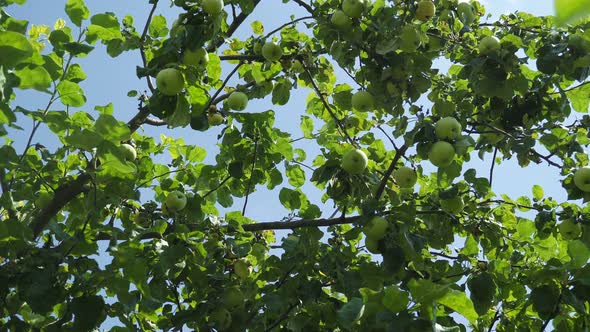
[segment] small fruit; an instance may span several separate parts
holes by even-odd
[[[223,0],[203,0],[202,3],[202,7],[205,12],[211,15],[216,15],[220,14],[223,9],[224,5],[224,4]]]
[[[234,263],[234,264],[233,268],[235,273],[239,278],[243,279],[247,279],[250,275],[252,271],[252,267],[250,265],[246,260],[240,259]]]
[[[404,188],[412,188],[416,184],[417,180],[417,174],[415,170],[407,166],[403,166],[395,171],[393,176],[395,181],[399,187]]]
[[[374,99],[372,95],[368,92],[366,91],[359,91],[352,96],[351,103],[353,108],[360,111],[366,112],[373,111],[374,103]]]
[[[363,233],[369,238],[377,239],[378,240],[382,239],[385,235],[388,227],[388,223],[386,219],[380,216],[376,216],[369,220],[365,225],[363,229]]]
[[[305,70],[304,66],[303,65],[300,60],[296,59],[292,61],[291,70],[293,72],[299,74],[299,73],[303,73]]]
[[[262,47],[261,52],[263,57],[267,60],[272,62],[277,61],[282,57],[283,53],[281,47],[277,44],[273,42],[266,42]]]
[[[368,163],[368,159],[366,155],[363,151],[359,149],[355,149],[347,152],[343,157],[342,162],[342,168],[350,174],[361,174],[366,168]]]
[[[232,109],[238,111],[244,110],[247,106],[248,102],[248,96],[244,93],[239,91],[235,91],[231,93],[227,99],[227,103],[231,110]]]
[[[179,70],[172,68],[162,69],[157,75],[156,78],[156,84],[159,91],[163,94],[169,96],[175,96],[183,90],[184,86],[184,79],[181,72]]]
[[[422,21],[426,21],[430,19],[435,15],[436,9],[434,2],[433,2],[429,0],[423,0],[418,3],[416,11],[416,18]]]
[[[570,219],[566,219],[566,220],[562,222],[558,225],[558,229],[562,237],[566,240],[573,240],[579,238],[582,233],[582,227],[580,223],[577,223]]]
[[[460,2],[457,7],[457,11],[459,18],[464,24],[469,25],[475,20],[476,16],[475,10],[474,8],[470,3],[466,2]]]
[[[435,125],[435,132],[438,139],[445,140],[454,140],[461,136],[462,127],[460,123],[453,117],[446,117],[437,121]]]
[[[210,126],[216,126],[222,124],[224,120],[224,117],[219,113],[213,113],[208,115],[208,122]]]
[[[137,155],[136,149],[131,145],[126,143],[122,144],[121,143],[120,149],[126,161],[127,160],[132,161],[136,159]]]
[[[491,54],[500,49],[501,45],[500,41],[497,37],[493,36],[487,36],[483,38],[482,38],[478,46],[479,52],[483,55],[487,55]]]
[[[440,141],[433,144],[429,152],[428,156],[431,163],[438,167],[448,167],[453,162],[455,154],[455,150],[452,144],[445,141]]]
[[[335,25],[337,27],[342,29],[345,28],[350,27],[352,24],[352,19],[348,16],[341,10],[336,10],[332,15],[331,19],[331,23]]]
[[[402,29],[399,38],[399,47],[402,51],[407,52],[415,52],[421,44],[421,35],[419,30],[415,26],[410,24],[411,25],[405,25]]]
[[[343,0],[342,5],[342,11],[348,16],[352,18],[360,18],[364,10],[364,3],[360,0]]]
[[[590,166],[584,166],[586,167],[579,168],[574,174],[574,183],[579,190],[586,192],[590,192]]]
[[[174,192],[170,192],[166,198],[165,205],[166,206],[168,211],[173,212],[177,212],[185,208],[185,207],[187,203],[187,198],[185,194],[179,191],[172,191]]]
[[[462,197],[459,196],[448,199],[441,199],[439,202],[441,206],[442,210],[454,215],[459,213],[463,211],[464,206],[464,202],[462,198]]]
[[[183,63],[187,65],[192,65],[198,67],[202,67],[206,66],[209,60],[209,56],[207,50],[204,48],[199,48],[195,50],[185,50],[183,54]]]

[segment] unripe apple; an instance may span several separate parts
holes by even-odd
[[[460,2],[457,7],[457,11],[459,18],[464,24],[469,25],[475,20],[476,16],[475,10],[474,8],[470,3],[466,2]]]
[[[399,187],[404,188],[412,188],[416,184],[417,180],[417,174],[415,170],[411,168],[406,166],[402,166],[394,172],[393,176],[395,181]]]
[[[366,168],[368,163],[368,159],[366,155],[363,151],[359,149],[355,149],[347,152],[343,157],[342,162],[342,168],[350,174],[361,174]]]
[[[404,26],[401,31],[399,38],[400,43],[399,44],[401,50],[407,52],[415,52],[421,43],[421,38],[420,31],[413,25],[409,24]]]
[[[450,166],[454,160],[455,152],[453,145],[445,141],[440,141],[433,144],[429,152],[429,159],[433,165],[444,168]]]
[[[461,136],[462,127],[460,123],[453,117],[444,117],[436,122],[435,127],[435,133],[438,139],[445,140],[454,140]]]
[[[359,91],[352,96],[351,103],[353,108],[360,111],[366,112],[373,111],[374,103],[374,99],[372,95],[368,92],[366,91]]]
[[[586,192],[590,192],[590,166],[584,166],[586,167],[579,168],[574,174],[574,183],[579,190]]]
[[[267,60],[272,62],[277,61],[282,57],[283,53],[281,47],[277,44],[273,42],[266,42],[262,47],[262,56]]]
[[[497,37],[493,36],[487,36],[483,38],[482,38],[478,46],[478,47],[480,54],[484,55],[488,55],[493,53],[500,49],[501,45],[500,41]]]
[[[337,27],[342,29],[350,27],[352,24],[352,19],[348,16],[341,10],[336,10],[332,15],[331,19],[331,23],[335,25]]]
[[[178,191],[173,191],[168,194],[166,198],[165,205],[166,206],[168,211],[173,212],[177,212],[185,208],[185,207],[187,203],[187,199],[186,195],[182,192]]]
[[[462,197],[459,196],[448,199],[441,199],[439,202],[443,210],[451,214],[457,214],[463,211],[464,206],[464,202],[462,198]]]
[[[416,18],[422,21],[426,21],[430,19],[435,15],[436,9],[434,2],[433,2],[429,0],[423,0],[418,3],[416,11]]]
[[[580,223],[577,223],[570,219],[566,219],[566,220],[562,222],[558,225],[558,229],[562,237],[566,240],[573,240],[579,238],[582,233],[582,227]]]
[[[157,75],[156,78],[156,84],[159,91],[163,94],[169,96],[175,96],[183,90],[184,86],[184,79],[181,72],[179,70],[172,68],[162,69]]]
[[[122,143],[124,144],[121,144],[120,149],[123,155],[126,160],[132,161],[136,159],[137,155],[136,149],[131,145],[126,143]]]
[[[235,91],[231,93],[227,99],[227,103],[231,110],[232,109],[238,111],[244,110],[247,106],[248,102],[248,96],[244,93],[239,91]]]
[[[224,4],[223,0],[203,0],[202,3],[202,7],[205,12],[211,15],[216,15],[220,14],[223,9],[224,5]]]
[[[348,16],[352,18],[359,18],[362,14],[364,10],[364,3],[360,0],[343,0],[342,5],[342,11]]]
[[[247,279],[250,275],[252,271],[252,267],[247,261],[243,259],[238,259],[240,260],[235,261],[234,266],[233,265],[234,272],[239,278],[243,279]]]
[[[184,51],[183,56],[183,63],[187,65],[192,65],[198,67],[202,67],[206,66],[209,60],[209,56],[207,50],[204,48],[199,48],[195,50],[190,50],[188,49]]]
[[[208,114],[208,122],[210,126],[216,126],[222,124],[224,120],[224,117],[219,113],[212,113]]]
[[[363,232],[368,238],[372,238],[378,240],[382,239],[385,235],[388,227],[388,221],[384,218],[379,216],[375,216],[367,222],[363,228]]]
[[[291,70],[293,72],[299,74],[299,73],[303,73],[305,70],[304,66],[303,65],[300,60],[296,59],[292,61]]]

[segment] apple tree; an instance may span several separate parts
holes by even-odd
[[[83,0],[67,0],[63,19],[51,27],[10,16],[10,9],[26,0],[3,0],[0,15],[0,170],[0,327],[12,331],[87,331],[106,326],[113,331],[157,330],[236,331],[544,331],[582,331],[590,327],[590,206],[583,204],[590,198],[589,129],[590,22],[558,26],[553,17],[538,17],[519,11],[492,21],[478,1],[288,0],[272,3],[276,10],[298,7],[305,15],[273,27],[259,21],[244,24],[262,0],[149,0],[147,20],[90,10]],[[88,78],[79,60],[99,51],[106,62],[132,52],[137,55],[137,74],[146,90],[110,91],[129,95],[138,109],[132,114],[108,105],[88,105],[82,83]],[[560,182],[563,199],[555,199],[539,185],[524,189],[518,198],[494,190],[494,166],[506,163],[533,170],[548,166],[561,176],[538,180]],[[271,221],[254,220],[247,212],[248,199],[263,191],[274,192],[272,203],[288,211]],[[22,106],[19,97],[34,91],[48,101],[32,110]],[[217,135],[217,147],[189,143],[186,131],[197,137]],[[302,90],[309,94],[302,107],[292,107],[291,93]],[[172,23],[160,13],[171,6],[180,13]],[[288,111],[291,127],[275,121],[278,111]],[[165,126],[179,135],[162,135]],[[269,105],[270,109],[252,106],[255,102]],[[51,135],[40,140],[39,129]]]

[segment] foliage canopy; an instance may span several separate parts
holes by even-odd
[[[229,0],[220,15],[207,14],[198,1],[173,0],[182,13],[171,23],[158,13],[159,5],[170,5],[170,1],[148,0],[151,11],[144,23],[110,13],[91,13],[83,0],[68,0],[64,10],[70,22],[60,20],[51,28],[8,16],[9,4],[23,4],[26,0],[3,0],[0,12],[0,134],[5,140],[0,149],[0,326],[11,331],[91,331],[110,319],[114,331],[193,329],[197,330],[376,331],[542,331],[550,324],[559,331],[579,331],[589,328],[590,274],[590,207],[584,204],[590,197],[574,183],[574,171],[588,165],[590,83],[590,22],[558,27],[554,19],[518,12],[501,16],[497,22],[485,21],[485,9],[477,2],[459,4],[454,0],[436,0],[434,16],[422,13],[423,21],[416,19],[417,1],[291,0],[275,6],[298,5],[309,13],[268,32],[262,21],[252,22],[250,37],[241,40],[233,36],[261,0]],[[129,91],[128,96],[137,99],[138,111],[128,122],[112,104],[95,106],[91,113],[81,82],[88,78],[77,59],[104,49],[110,59],[131,51],[139,51],[137,75],[146,81],[147,92]],[[513,197],[492,191],[494,164],[514,159],[522,167],[558,167],[567,201],[556,201],[537,184],[529,196]],[[204,162],[207,150],[179,138],[141,134],[140,127],[163,126],[209,132],[222,121],[214,163]],[[290,215],[271,223],[251,219],[246,212],[248,198],[255,190],[271,190]],[[294,89],[309,90],[304,110],[289,110],[298,135],[275,124],[275,110],[260,111],[246,102],[264,98],[278,108],[287,104]],[[18,105],[18,96],[25,88],[48,94],[48,102],[31,111]],[[343,155],[358,148],[369,158],[366,168],[348,174],[341,164]],[[33,121],[25,151],[16,151],[13,135],[29,120]],[[36,142],[38,127],[48,128],[57,144],[48,147]],[[490,172],[465,166],[474,157],[493,159]],[[163,69],[172,74],[168,83],[166,94],[158,90],[154,80]],[[431,147],[443,146],[455,154],[434,168],[428,158],[447,153]],[[448,117],[461,134],[434,127],[438,120]],[[318,202],[305,193],[310,183],[324,192]],[[337,208],[338,217],[321,212],[330,203]],[[217,11],[217,1],[205,0],[209,12]],[[230,109],[227,99],[236,90],[245,95],[236,94]],[[448,63],[448,70],[435,69],[434,63]],[[572,121],[574,112],[585,113]]]

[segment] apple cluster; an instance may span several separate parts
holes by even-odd
[[[388,226],[388,221],[384,218],[380,216],[375,216],[368,221],[363,228],[363,232],[365,235],[365,246],[370,253],[376,254],[381,254],[380,245],[380,241],[385,237]]]
[[[431,163],[440,168],[444,168],[450,166],[454,159],[456,151],[452,143],[456,141],[461,136],[462,126],[454,117],[444,117],[436,122],[435,127],[435,133],[438,140],[431,147],[428,156]]]

